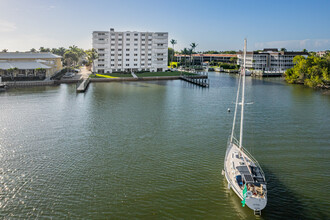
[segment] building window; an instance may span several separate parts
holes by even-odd
[[[122,59],[118,59],[118,61],[122,61]]]
[[[115,54],[111,54],[111,56],[115,56]]]
[[[145,56],[145,54],[142,54],[140,55]]]
[[[118,51],[122,51],[122,49],[118,49]]]
[[[115,46],[115,44],[111,44],[111,46]]]
[[[98,35],[105,35],[105,33],[98,33]]]
[[[142,39],[142,41],[145,41],[145,39]]]
[[[138,44],[134,44],[134,46],[138,46]]]
[[[118,46],[122,46],[122,44],[118,44]]]
[[[143,33],[140,35],[145,36],[145,34]]]
[[[164,46],[164,44],[157,44],[157,46]]]
[[[145,59],[141,59],[141,61],[145,61]]]
[[[134,41],[138,41],[138,39],[134,39]]]
[[[130,36],[129,32],[128,34],[127,32],[126,36]]]
[[[137,66],[137,64],[134,64],[134,66]]]
[[[129,59],[126,59],[126,61],[129,61]]]
[[[103,59],[98,59],[98,61],[102,62],[103,61],[105,60]]]
[[[99,56],[104,56],[106,54],[99,54]]]
[[[111,49],[111,51],[114,51],[116,49]]]
[[[126,66],[129,66],[129,64],[126,64]]]
[[[149,61],[151,61],[150,57],[148,60]]]
[[[114,66],[114,64],[111,64],[111,66]]]
[[[98,64],[99,67],[104,67],[104,64]]]
[[[100,38],[97,40],[103,41],[104,39],[105,38]]]
[[[165,54],[161,53],[158,53],[157,56],[163,56]]]
[[[135,48],[134,51],[137,51],[139,49]]]
[[[118,66],[123,66],[120,64],[118,64]]]
[[[130,41],[130,38],[125,39],[128,41]]]
[[[157,58],[157,61],[163,61],[163,58]]]
[[[134,61],[138,61],[138,59],[134,59]]]
[[[151,54],[148,54],[148,56],[151,56]]]
[[[100,49],[97,50],[99,51],[105,51],[105,49],[104,48],[100,48]]]
[[[134,34],[134,36],[138,36],[138,34]]]
[[[158,34],[158,36],[164,36],[164,34]]]
[[[122,54],[118,54],[118,56],[122,56]]]
[[[138,54],[134,54],[134,56],[138,56]]]
[[[141,44],[141,46],[145,46],[145,44]]]
[[[130,49],[126,49],[126,51],[130,51]]]
[[[126,46],[130,46],[129,42],[128,44],[127,42]]]
[[[120,39],[119,37],[118,41],[122,41],[121,37]]]
[[[114,61],[114,59],[111,59],[111,61]]]
[[[126,54],[126,56],[129,56],[131,54]]]

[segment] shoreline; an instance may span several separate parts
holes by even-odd
[[[58,80],[36,81],[23,81],[7,82],[3,82],[6,91],[7,90],[13,88],[31,87],[40,86],[56,86],[62,84],[71,84],[78,83],[78,82],[82,77],[78,79],[66,79]],[[154,77],[145,77],[133,78],[129,77],[107,78],[90,78],[90,82],[111,82],[138,81],[147,81],[168,80],[179,80],[181,76],[156,76]],[[198,75],[193,77],[199,79],[209,78],[205,75]]]

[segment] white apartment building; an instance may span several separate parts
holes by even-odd
[[[249,69],[259,70],[266,71],[274,71],[279,73],[283,73],[286,70],[293,67],[294,66],[293,59],[296,56],[301,55],[307,57],[309,53],[305,52],[295,52],[279,51],[275,48],[266,48],[262,51],[256,52],[247,52],[246,57],[246,68]],[[243,66],[243,52],[241,51],[236,54],[238,58],[237,63],[238,65]]]
[[[148,71],[152,72],[159,71],[164,71],[167,69],[168,59],[168,32],[139,32],[133,31],[115,32],[112,27],[109,31],[93,31],[92,47],[98,52],[98,59],[94,61],[93,71],[100,73],[107,73],[129,71]]]

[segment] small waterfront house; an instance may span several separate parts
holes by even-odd
[[[0,52],[0,76],[5,80],[25,80],[44,79],[51,76],[57,71],[62,69],[61,56],[56,55],[48,52],[44,53],[22,52]]]

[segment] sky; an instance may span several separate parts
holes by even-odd
[[[198,44],[196,51],[216,50],[221,51],[242,49],[244,37],[248,39],[248,50],[257,50],[265,48],[285,48],[290,51],[306,49],[310,51],[330,50],[330,0],[244,0],[126,0],[10,0],[0,0],[0,50],[5,49],[12,51],[27,51],[33,48],[47,47],[48,48],[75,45],[81,48],[88,49],[92,47],[92,31],[108,31],[113,28],[117,31],[160,31],[169,33],[169,39],[178,40],[174,50],[180,50],[188,46],[193,42]]]

